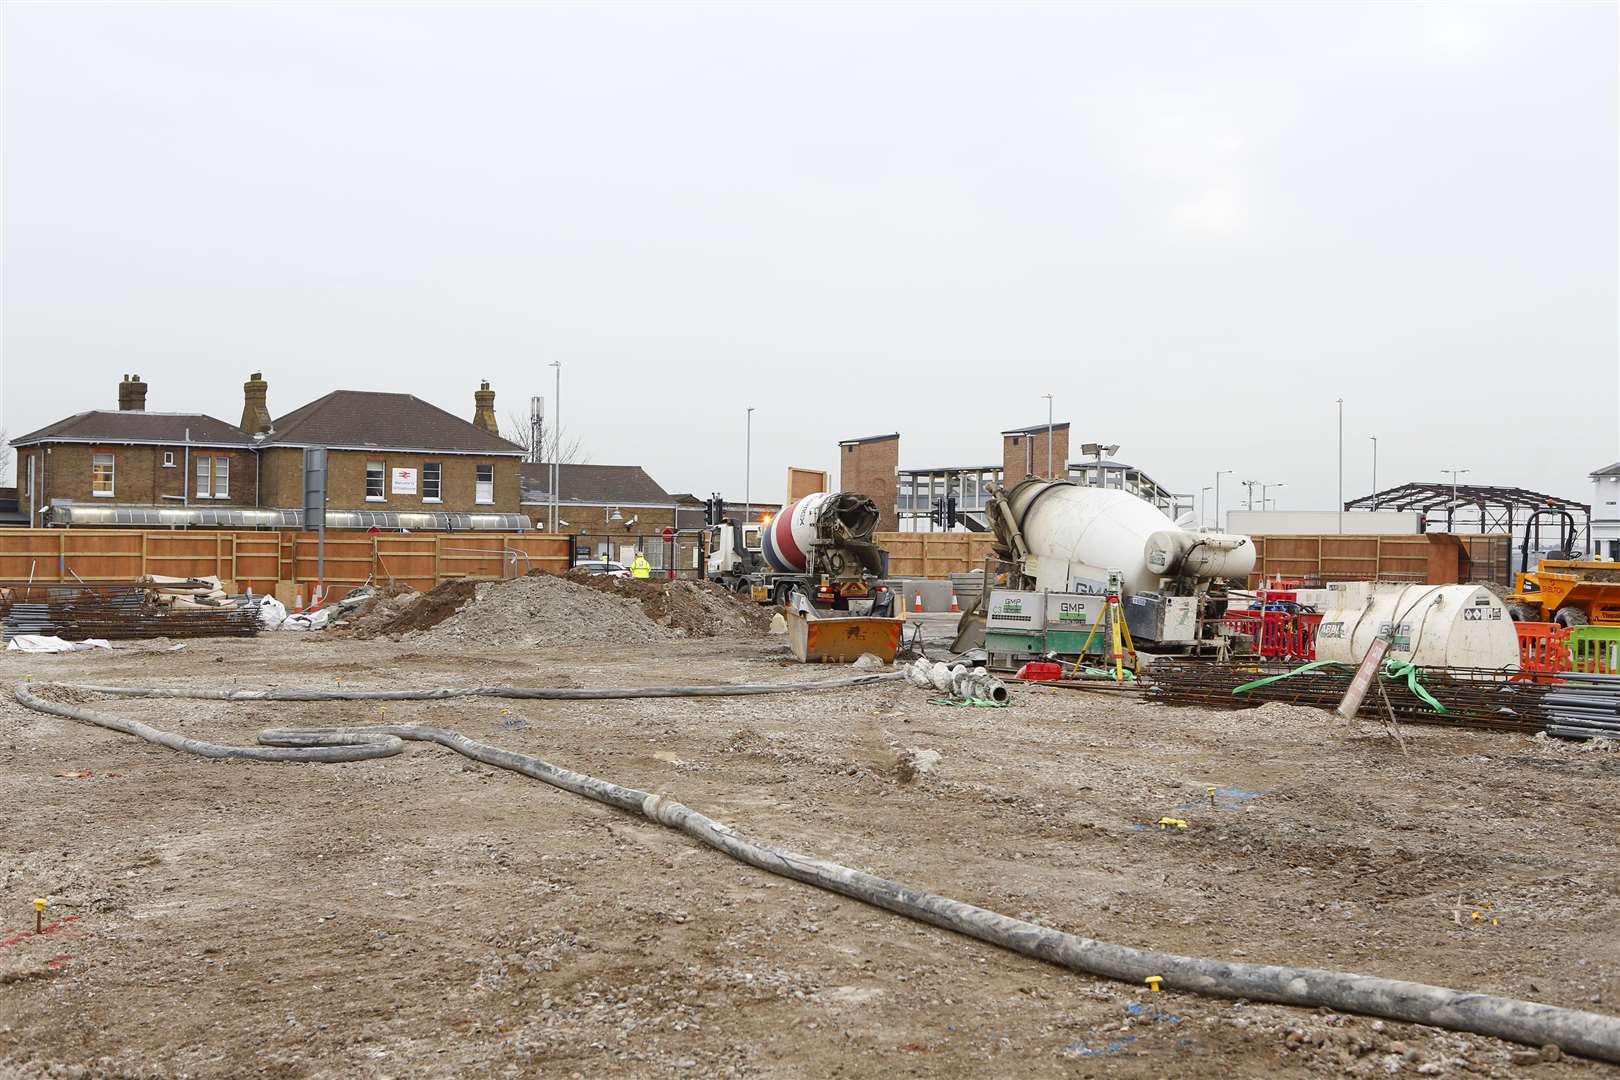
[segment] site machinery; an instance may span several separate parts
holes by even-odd
[[[1227,578],[1245,584],[1255,562],[1254,547],[1247,536],[1187,531],[1146,500],[1123,490],[1084,486],[1071,481],[1030,478],[1006,489],[992,484],[987,512],[995,536],[1000,572],[993,571],[979,600],[962,616],[955,648],[985,647],[992,655],[1073,654],[1098,618],[1112,589],[1117,589],[1130,634],[1137,642],[1175,650],[1192,646],[1215,634],[1225,607],[1224,590],[1211,588]]]
[[[887,554],[874,541],[879,512],[873,500],[855,492],[817,492],[792,502],[755,523],[726,520],[710,528],[710,553],[706,568],[708,579],[736,591],[749,591],[756,600],[781,606],[802,606],[806,611],[827,610],[877,616],[893,614],[893,594],[882,580],[887,572]]]

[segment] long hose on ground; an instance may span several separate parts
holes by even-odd
[[[433,742],[487,765],[508,769],[675,829],[745,864],[1079,972],[1138,984],[1157,975],[1167,989],[1356,1013],[1496,1037],[1535,1046],[1554,1044],[1567,1053],[1620,1063],[1620,1018],[1413,982],[1317,969],[1209,960],[1113,944],[1058,931],[817,858],[748,841],[727,826],[665,796],[623,786],[475,740],[446,729],[414,725],[389,725],[361,728],[270,729],[259,734],[260,747],[228,747],[177,736],[142,723],[43,698],[37,691],[50,689],[128,697],[252,701],[425,700],[482,696],[564,700],[694,696],[847,688],[894,676],[866,676],[811,684],[606,690],[492,688],[377,691],[351,690],[224,690],[90,686],[71,684],[18,684],[14,696],[26,708],[132,734],[171,748],[213,757],[308,761],[347,761],[398,754],[406,740]]]

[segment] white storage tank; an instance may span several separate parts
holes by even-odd
[[[1368,594],[1355,590],[1344,593],[1348,604],[1325,611],[1316,638],[1316,659],[1357,664],[1379,636],[1393,636],[1388,658],[1411,661],[1422,667],[1471,668],[1519,670],[1518,636],[1505,604],[1486,587],[1471,585],[1411,585],[1397,588],[1379,588]]]

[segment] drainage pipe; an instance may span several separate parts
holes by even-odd
[[[271,729],[259,734],[260,748],[230,748],[189,740],[145,725],[41,698],[28,684],[18,684],[14,695],[24,707],[121,731],[189,752],[191,744],[244,757],[273,752],[345,756],[260,758],[264,760],[345,760],[398,753],[403,740],[432,742],[488,765],[513,771],[670,827],[743,863],[1078,972],[1139,984],[1157,976],[1166,988],[1312,1008],[1321,1007],[1490,1036],[1534,1046],[1555,1045],[1567,1053],[1620,1064],[1620,1017],[1400,980],[1285,965],[1232,963],[1135,948],[1068,934],[824,860],[747,840],[725,825],[671,799],[559,767],[544,760],[482,743],[450,730],[414,725],[388,725],[364,728]],[[123,696],[239,700],[377,700],[378,691],[229,691],[103,688]],[[439,691],[395,691],[389,700],[472,695]],[[561,690],[558,698],[582,695],[587,691]],[[618,696],[655,696],[624,690]]]

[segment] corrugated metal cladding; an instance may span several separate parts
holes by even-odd
[[[303,529],[304,511],[300,510],[174,508],[114,505],[86,505],[56,501],[46,511],[47,523],[58,526],[175,526],[245,528]],[[326,522],[328,529],[366,529],[375,527],[381,530],[524,532],[533,528],[527,515],[499,513],[482,514],[425,512],[327,511]]]

